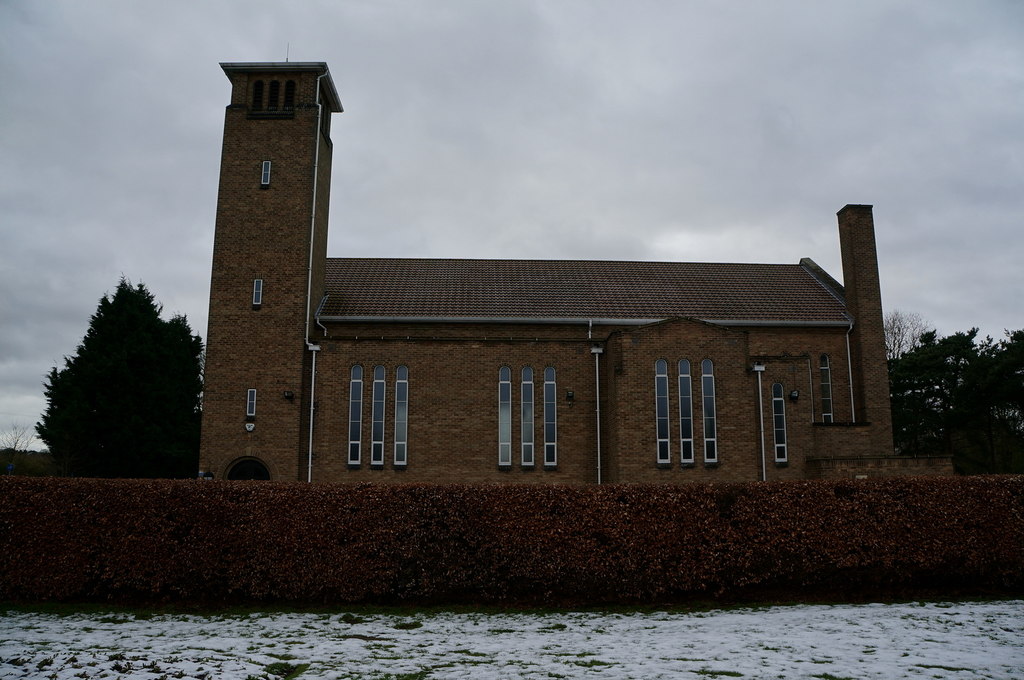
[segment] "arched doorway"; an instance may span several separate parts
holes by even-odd
[[[233,465],[228,472],[227,479],[232,480],[270,480],[270,473],[266,466],[258,460],[250,458],[241,460]]]

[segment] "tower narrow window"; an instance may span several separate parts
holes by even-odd
[[[531,367],[522,368],[521,380],[521,465],[526,468],[535,466],[534,433],[534,392],[533,371]]]
[[[684,358],[678,362],[679,408],[680,434],[680,462],[685,465],[694,463],[693,420],[692,387],[690,362]]]
[[[714,463],[718,462],[717,439],[716,399],[713,361],[706,359],[702,361],[702,377],[701,381],[703,404],[704,440],[704,458],[706,463]]]
[[[280,84],[278,80],[270,81],[269,87],[267,107],[268,111],[275,111],[278,109],[278,105],[280,89]]]
[[[283,107],[286,110],[290,110],[294,109],[294,105],[296,84],[294,80],[287,80],[285,86],[284,102]]]
[[[557,467],[557,406],[556,399],[557,395],[556,374],[554,367],[546,367],[544,373],[544,467]]]
[[[656,427],[657,450],[657,461],[658,465],[670,463],[669,421],[668,366],[667,361],[659,358],[655,363]]]
[[[383,466],[384,462],[385,401],[385,368],[381,366],[375,366],[373,372],[372,395],[371,461],[371,466]]]
[[[775,383],[772,387],[773,420],[775,445],[775,461],[779,463],[787,461],[786,416],[785,418],[785,401],[783,397],[783,386],[779,383]]]
[[[348,466],[358,466],[361,461],[361,434],[363,379],[363,370],[361,365],[355,365],[351,368],[350,379],[349,429]]]
[[[396,370],[395,387],[395,412],[394,463],[395,467],[407,465],[408,415],[408,367],[399,365]]]
[[[823,423],[833,423],[833,418],[832,390],[831,379],[831,372],[829,358],[826,354],[822,354],[820,358],[820,372],[822,420]]]
[[[254,309],[259,309],[262,303],[263,285],[263,280],[260,278],[256,278],[253,283],[253,288],[252,305]]]
[[[256,414],[256,401],[257,389],[247,389],[246,413],[246,417],[250,419],[255,418]]]
[[[258,80],[253,83],[252,93],[251,110],[256,111],[262,110],[263,106],[264,84],[263,80]]]
[[[510,368],[504,366],[499,369],[498,412],[498,433],[499,453],[498,462],[499,466],[511,466],[512,457],[511,452],[511,373]]]
[[[261,188],[266,188],[270,186],[271,172],[271,160],[266,160],[262,161],[261,172]]]

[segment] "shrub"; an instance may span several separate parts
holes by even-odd
[[[994,476],[667,486],[332,485],[262,482],[0,478],[0,601],[83,600],[134,602],[450,603],[585,604],[676,602],[698,598],[854,598],[924,591],[1019,592],[1024,584],[1024,476]]]

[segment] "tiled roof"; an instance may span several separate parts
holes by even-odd
[[[592,261],[353,258],[327,258],[327,299],[320,314],[325,317],[524,319],[655,319],[689,317],[706,320],[805,323],[846,323],[843,301],[801,265]]]

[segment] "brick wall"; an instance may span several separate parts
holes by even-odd
[[[309,273],[314,167],[319,146],[317,221],[314,238],[314,280],[323,288],[323,267],[326,254],[326,220],[330,181],[331,143],[318,129],[316,71],[308,70],[285,73],[255,70],[247,72],[231,71],[231,105],[226,109],[213,259],[204,390],[204,408],[200,469],[224,477],[232,463],[242,457],[259,458],[277,479],[303,479],[297,467],[305,421],[302,414],[304,366],[308,358],[304,343]],[[250,107],[255,81],[282,83],[292,79],[296,84],[295,110],[270,114]],[[257,389],[257,413],[247,433],[245,410],[247,389]],[[263,301],[257,310],[252,304],[253,279],[263,279]],[[261,186],[261,162],[272,161],[270,186]],[[285,391],[295,394],[292,400],[283,399]]]

